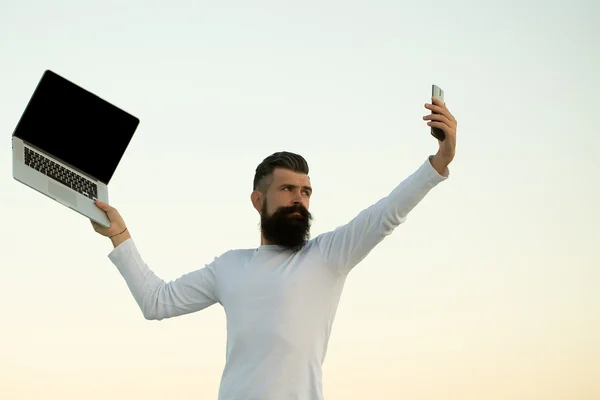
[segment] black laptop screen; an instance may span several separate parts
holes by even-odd
[[[30,100],[15,130],[14,135],[71,166],[107,184],[113,175],[139,123],[137,118],[50,71],[46,71]]]

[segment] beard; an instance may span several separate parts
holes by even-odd
[[[297,205],[279,208],[271,215],[267,215],[267,203],[265,199],[261,215],[261,231],[265,239],[271,243],[282,246],[295,252],[301,249],[309,239],[312,216],[308,210],[301,205]],[[301,215],[293,214],[296,212]]]

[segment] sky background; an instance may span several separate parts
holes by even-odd
[[[600,399],[600,258],[598,254],[600,133],[594,113],[599,112],[600,71],[600,3],[592,1],[328,1],[101,1],[0,1],[0,130],[5,136],[0,151],[0,399],[215,399],[225,358],[225,315],[218,303],[202,312],[159,322],[146,321],[117,270],[108,259],[111,242],[95,233],[86,219],[12,179],[11,135],[43,71],[49,68],[137,116],[142,121],[110,184],[111,204],[121,212],[146,263],[167,282],[204,265],[231,248],[247,248],[259,245],[259,219],[249,200],[254,169],[268,154],[285,149],[305,155],[311,167],[313,236],[341,225],[390,191],[438,149],[422,118],[433,82],[445,89],[447,106],[458,120],[458,144],[450,179],[437,186],[394,233],[380,244],[349,276],[334,325],[324,369],[324,391],[327,400],[398,399],[439,400],[587,400]],[[89,142],[104,140],[81,133]]]

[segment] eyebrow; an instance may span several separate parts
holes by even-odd
[[[279,186],[279,188],[290,187],[290,188],[294,188],[298,187],[297,185],[289,184],[283,184]],[[311,186],[302,186],[302,189],[307,190],[311,193],[313,191]]]

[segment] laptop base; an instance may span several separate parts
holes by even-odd
[[[105,212],[98,208],[95,204],[93,200],[79,193],[36,170],[26,165],[24,161],[24,151],[25,145],[23,141],[13,136],[13,175],[14,179],[48,197],[90,219],[105,227],[110,227],[110,221]],[[98,191],[98,199],[104,202],[108,202],[108,198],[106,186],[102,185]]]

